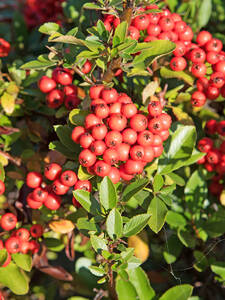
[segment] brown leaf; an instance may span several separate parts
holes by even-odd
[[[54,162],[59,164],[62,165],[66,162],[66,157],[57,151],[54,151],[52,150],[48,152],[46,157],[44,158],[44,162],[47,164]]]
[[[48,134],[46,130],[41,124],[37,122],[33,122],[28,119],[27,120],[27,124],[29,129],[32,134],[38,137],[43,141],[47,141],[46,140],[48,136]]]
[[[41,172],[41,166],[40,161],[34,160],[29,160],[26,165],[28,170],[30,171]]]
[[[57,233],[60,233],[65,234],[71,232],[75,227],[73,223],[69,220],[62,219],[62,220],[57,221],[53,221],[49,223],[49,225],[50,229]]]
[[[17,128],[8,127],[4,126],[0,126],[0,135],[4,134],[5,135],[10,135],[16,132],[17,132],[21,131]]]
[[[12,179],[19,180],[24,180],[24,177],[21,173],[13,171],[9,171],[8,173],[7,171],[7,176]]]
[[[74,244],[74,232],[70,232],[69,234],[68,232],[68,242],[66,246],[65,252],[67,257],[70,261],[73,261],[75,257]]]

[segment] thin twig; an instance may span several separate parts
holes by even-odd
[[[0,155],[1,155],[12,162],[13,163],[17,166],[19,166],[17,167],[21,166],[21,162],[22,162],[20,158],[16,157],[15,158],[10,155],[10,154],[0,150]]]
[[[82,77],[83,77],[84,80],[88,83],[92,85],[96,84],[86,75],[77,67],[75,66],[73,66],[73,70],[79,75]]]

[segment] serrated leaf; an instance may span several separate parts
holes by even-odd
[[[188,299],[192,294],[193,288],[191,285],[185,284],[183,285],[175,286],[166,291],[159,299],[160,300],[172,300],[170,299],[177,300],[188,300]]]
[[[145,178],[134,182],[126,186],[122,195],[122,199],[125,203],[126,202],[129,200],[140,191],[149,183],[149,179]]]
[[[82,190],[75,190],[74,192],[73,190],[73,195],[76,199],[83,207],[86,210],[90,213],[94,215],[99,214],[100,210],[100,208],[99,204],[96,199],[92,196],[90,192]]]
[[[147,224],[151,216],[150,212],[149,214],[143,214],[137,215],[131,218],[124,226],[123,232],[124,236],[129,237],[133,235],[135,235],[141,231]]]
[[[123,224],[121,215],[119,211],[115,208],[113,208],[110,212],[107,218],[106,223],[106,228],[107,232],[111,239],[113,239],[113,240],[121,237],[123,229]]]
[[[100,185],[100,202],[106,210],[108,210],[114,208],[116,205],[118,200],[116,190],[114,185],[110,179],[108,178],[110,177],[104,177]]]
[[[191,86],[195,83],[194,82],[195,78],[189,72],[185,71],[173,71],[170,69],[166,67],[162,67],[160,70],[160,75],[165,78],[176,78],[184,81]]]
[[[158,198],[159,197],[154,197],[152,200],[148,209],[148,214],[149,212],[152,216],[149,221],[148,224],[151,229],[152,230],[156,233],[158,233],[164,225],[166,217],[168,210],[166,206],[163,201]]]
[[[14,253],[16,254],[12,254],[12,258],[16,265],[24,270],[29,272],[32,268],[32,259],[30,255],[26,254],[18,253]]]

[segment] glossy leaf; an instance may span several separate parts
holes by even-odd
[[[77,201],[82,205],[85,210],[94,215],[98,214],[100,210],[99,204],[96,199],[92,196],[90,192],[83,190],[76,190],[72,192]]]
[[[26,254],[18,253],[14,253],[16,254],[12,254],[12,258],[16,265],[24,270],[29,272],[32,268],[32,259],[30,255]]]
[[[164,181],[162,176],[158,174],[154,177],[153,186],[154,192],[159,192],[162,187],[163,187]]]
[[[115,207],[118,199],[117,200],[117,195],[115,187],[111,180],[110,181],[109,177],[104,177],[100,185],[100,202],[106,210],[113,209],[111,208]]]
[[[130,183],[132,184],[127,185],[122,195],[122,199],[125,203],[126,202],[130,199],[136,194],[144,188],[149,182],[150,181],[146,178],[144,178],[137,181]]]
[[[119,276],[117,276],[116,281],[116,290],[118,298],[118,300],[127,300],[127,296],[129,295],[129,300],[136,300],[137,298],[137,293],[133,285],[129,281],[125,280]]]
[[[154,197],[152,200],[148,209],[148,213],[149,213],[152,215],[148,223],[149,227],[156,233],[158,233],[161,229],[165,222],[166,217],[168,210],[166,206],[163,201],[158,198],[159,197]]]
[[[149,214],[145,214],[137,215],[131,218],[124,226],[123,232],[124,236],[128,237],[136,234],[140,232],[146,226],[151,216],[150,212]]]
[[[106,228],[107,232],[111,239],[113,239],[120,238],[122,234],[123,228],[123,224],[121,215],[119,211],[115,208],[113,208],[110,212],[107,218],[106,223]]]
[[[208,22],[211,16],[212,10],[212,0],[202,0],[201,3],[200,7],[197,14],[197,21],[199,29],[205,26]]]
[[[105,240],[101,237],[95,235],[91,235],[91,239],[90,237],[91,244],[94,249],[97,253],[101,253],[102,250],[106,250],[107,252],[108,248],[106,242],[106,240]]]
[[[159,299],[160,300],[172,300],[170,299],[177,300],[188,300],[191,295],[192,295],[193,288],[192,286],[187,284],[182,284],[184,285],[175,286],[166,291]]]

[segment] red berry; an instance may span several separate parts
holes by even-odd
[[[185,30],[178,35],[180,40],[183,41],[190,41],[192,40],[194,35],[192,30],[191,27],[187,26]]]
[[[114,147],[121,143],[122,143],[122,136],[120,132],[118,131],[112,131],[108,132],[105,138],[105,142],[108,148],[109,147]]]
[[[60,165],[56,163],[52,163],[50,164],[49,164],[45,166],[44,175],[47,179],[52,181],[57,179],[60,176],[62,169]]]
[[[68,186],[62,184],[62,182],[58,179],[57,179],[53,182],[52,187],[52,189],[55,194],[58,195],[64,195],[68,192],[69,188]]]
[[[65,95],[66,96],[73,95],[77,95],[78,91],[78,90],[77,86],[76,86],[72,84],[70,85],[64,86],[63,88],[63,92]]]
[[[61,198],[57,195],[53,193],[49,193],[47,198],[45,202],[44,203],[44,204],[48,209],[53,210],[58,210],[60,208],[61,204]]]
[[[192,95],[191,100],[192,105],[196,107],[200,107],[204,105],[206,101],[206,97],[204,93],[199,91],[195,91]]]
[[[53,90],[48,94],[46,98],[47,104],[48,107],[51,108],[56,108],[60,107],[63,103],[64,99],[64,96],[61,90],[55,89]]]
[[[163,142],[162,138],[158,135],[156,133],[154,136],[153,134],[153,138],[152,145],[153,147],[157,147],[162,146]]]
[[[137,161],[129,159],[128,159],[124,165],[124,170],[127,174],[131,175],[140,174],[143,172],[143,165],[141,161]]]
[[[225,82],[225,77],[224,77],[225,75],[224,74],[219,72],[217,72],[213,73],[210,77],[210,84],[215,87],[218,88],[224,87],[223,86]]]
[[[85,131],[84,127],[80,126],[78,126],[73,129],[71,137],[72,139],[75,143],[79,143],[80,136],[84,133],[85,133]]]
[[[177,41],[176,44],[176,48],[173,52],[174,56],[179,57],[184,56],[186,52],[186,47],[182,41]]]
[[[122,161],[127,161],[129,157],[130,145],[129,145],[125,143],[119,143],[115,148],[115,149],[119,155],[119,160]]]
[[[137,114],[137,108],[135,104],[131,103],[127,104],[123,104],[122,106],[121,113],[128,119],[132,117]]]
[[[128,35],[131,39],[136,40],[138,40],[140,38],[140,34],[139,30],[135,27],[133,26],[129,26],[128,31]]]
[[[223,46],[222,42],[219,39],[213,38],[205,44],[205,49],[208,53],[210,51],[214,51],[218,53],[219,52],[222,50]]]
[[[142,146],[148,146],[152,145],[153,141],[153,133],[148,130],[145,130],[141,132],[138,135],[137,139],[137,143]]]
[[[127,104],[132,103],[132,101],[130,97],[124,93],[122,93],[118,95],[117,103],[118,102],[123,104]]]
[[[78,180],[74,187],[74,190],[84,190],[90,192],[91,192],[92,188],[91,182],[87,180]]]
[[[219,54],[217,52],[213,51],[209,51],[208,53],[207,51],[206,58],[207,62],[213,65],[219,62]]]
[[[193,49],[190,54],[190,60],[194,63],[204,63],[205,59],[206,59],[206,55],[205,51],[200,48],[196,48],[198,49]]]
[[[37,238],[41,237],[42,236],[44,231],[43,226],[39,224],[34,224],[36,225],[32,225],[30,229],[30,233],[32,237]]]
[[[175,28],[174,29],[177,33],[181,33],[185,31],[187,27],[187,24],[183,21],[179,21],[175,23]]]
[[[107,176],[108,176],[113,183],[114,184],[118,183],[120,180],[120,171],[115,167],[111,167],[111,169]]]
[[[127,174],[125,171],[124,164],[123,164],[119,166],[121,167],[119,169],[120,173],[120,176],[123,180],[128,181],[132,180],[134,176],[135,175]]]
[[[164,149],[162,145],[160,146],[155,147],[155,145],[153,148],[155,158],[156,157],[158,157],[162,155]]]
[[[96,105],[94,111],[96,116],[101,119],[107,118],[110,112],[110,110],[107,104],[102,104],[104,103]]]
[[[145,146],[144,149],[144,153],[143,160],[144,162],[148,162],[148,163],[152,161],[154,159],[155,155],[154,151],[152,146]]]
[[[82,166],[86,167],[90,167],[94,165],[96,160],[96,155],[94,153],[87,149],[86,149],[82,151],[81,152],[79,155],[79,161]]]
[[[204,77],[206,73],[207,70],[205,64],[203,63],[195,63],[194,65],[193,63],[191,70],[192,74],[196,77]]]
[[[80,136],[79,142],[81,146],[81,147],[86,149],[90,147],[90,146],[94,140],[94,139],[90,133],[88,132],[86,132]]]
[[[118,95],[117,91],[113,88],[104,88],[101,92],[101,98],[108,104],[113,103],[117,101]]]
[[[109,126],[112,130],[121,131],[125,128],[127,124],[127,120],[126,117],[121,114],[114,114],[110,116],[108,120],[108,124]]]
[[[56,82],[62,85],[68,85],[72,84],[73,78],[70,72],[66,69],[60,68],[56,68],[53,72],[52,77]]]
[[[130,128],[125,129],[122,133],[123,141],[123,142],[128,144],[131,145],[135,144],[137,140],[137,132],[134,130]]]
[[[149,20],[151,24],[157,24],[160,18],[160,14],[158,13],[150,13],[149,16]]]
[[[102,155],[106,149],[106,145],[104,141],[96,141],[92,142],[92,143],[90,147],[90,150],[97,156]]]
[[[56,88],[56,82],[52,79],[46,76],[42,76],[38,83],[39,89],[44,93],[48,93],[52,91],[52,90]]]
[[[135,17],[133,21],[133,25],[139,30],[146,30],[150,22],[148,15],[140,15],[136,17]]]
[[[32,188],[36,188],[40,186],[42,182],[42,175],[40,173],[36,172],[29,172],[27,175],[26,179],[26,183],[28,187]]]
[[[173,71],[182,71],[186,68],[187,64],[186,60],[182,57],[176,57],[172,58],[170,62],[170,66]]]
[[[102,91],[104,88],[104,86],[102,85],[96,85],[91,87],[90,86],[89,95],[91,99],[96,99],[100,98],[100,95]]]
[[[107,164],[112,165],[117,164],[119,159],[119,155],[117,151],[116,150],[112,148],[107,148],[109,149],[106,149],[103,155],[103,159]]]
[[[105,137],[108,131],[106,126],[103,124],[99,124],[92,127],[92,137],[96,140],[103,140]]]
[[[30,242],[28,241],[21,241],[20,244],[20,252],[24,254],[27,254],[30,249]]]
[[[168,130],[171,126],[172,122],[172,120],[169,114],[165,113],[163,113],[159,115],[159,118],[162,123],[163,127],[164,130]]]
[[[218,164],[220,160],[220,152],[216,149],[212,149],[210,150],[209,150],[206,156],[207,161],[211,164]]]
[[[225,136],[225,120],[221,120],[223,121],[218,122],[217,126],[217,130],[218,134],[222,135],[220,136]]]
[[[155,117],[160,115],[162,112],[163,107],[162,106],[160,101],[151,101],[148,106],[148,111],[151,117]]]
[[[94,170],[95,174],[101,177],[109,176],[108,175],[111,169],[111,166],[103,161],[97,161],[94,166]]]
[[[220,90],[217,88],[211,85],[210,84],[206,90],[206,97],[210,100],[215,100],[220,94]]]
[[[90,129],[94,126],[98,124],[101,124],[101,119],[97,117],[97,116],[93,114],[90,114],[86,116],[85,121],[85,127],[86,129]]]
[[[87,74],[91,71],[92,67],[92,65],[90,61],[88,60],[87,60],[82,67],[81,71],[83,72],[81,73]]]
[[[199,151],[203,152],[207,152],[206,153],[210,151],[208,150],[211,150],[213,146],[213,142],[210,138],[204,137],[206,138],[202,138],[198,143],[198,147]]]
[[[207,89],[207,88],[209,84],[209,82],[207,78],[205,77],[200,77],[197,81],[196,83],[198,91],[202,92]]]
[[[164,127],[162,122],[160,118],[161,117],[157,117],[152,119],[151,119],[148,124],[148,127],[150,131],[154,134],[158,134],[160,131],[164,130]]]
[[[137,160],[142,160],[144,156],[144,147],[139,145],[135,145],[131,147],[130,151],[130,155],[131,159],[136,161]]]
[[[74,186],[77,181],[77,175],[71,170],[67,170],[62,173],[60,177],[60,181],[61,181],[63,185],[70,187]]]
[[[215,134],[215,133],[217,129],[217,121],[212,119],[208,121],[207,120],[205,127],[205,128],[207,132],[207,133],[211,134]]]
[[[36,201],[33,199],[33,193],[29,193],[26,199],[28,206],[33,209],[38,209],[42,206],[42,202]]]
[[[42,202],[42,203],[47,199],[48,193],[48,192],[40,187],[36,188],[35,188],[32,194],[33,200],[35,201]]]
[[[7,214],[2,215],[0,222],[0,226],[1,226],[3,230],[7,231],[11,230],[15,228],[17,223],[17,218],[14,214],[10,213],[5,213]]]
[[[0,195],[4,194],[5,190],[5,185],[3,181],[1,179],[0,182]]]
[[[121,113],[122,103],[118,102],[111,104],[109,108],[109,113],[110,115],[115,114],[119,114]]]
[[[159,25],[151,24],[150,24],[147,29],[147,32],[149,36],[157,36],[159,35],[161,31],[161,27]]]
[[[12,253],[18,253],[20,250],[20,241],[18,237],[12,237],[8,238],[5,242],[5,247],[7,251],[11,254]]]
[[[204,45],[212,39],[212,35],[207,31],[202,31],[197,35],[196,42],[201,46],[203,46]]]
[[[161,137],[163,141],[167,140],[170,134],[169,130],[164,130],[162,131],[161,131],[158,133],[160,137]]]
[[[130,121],[130,127],[134,130],[138,132],[140,132],[146,129],[148,125],[148,121],[146,117],[144,115],[140,114],[137,114],[131,118]]]
[[[220,61],[214,65],[214,70],[215,72],[219,72],[225,74],[225,61]]]
[[[29,242],[29,250],[33,251],[32,252],[32,254],[34,254],[38,252],[40,247],[40,246],[37,241],[33,240]]]
[[[75,197],[73,197],[72,200],[73,204],[76,208],[80,208],[81,206],[81,204],[77,201]]]
[[[170,17],[162,17],[159,21],[159,25],[163,31],[171,31],[174,27],[174,22],[172,18]]]
[[[176,13],[172,13],[170,17],[171,17],[174,22],[178,22],[183,20],[182,19],[180,15]]]
[[[64,103],[65,107],[69,110],[71,110],[75,108],[77,108],[77,107],[80,103],[81,102],[79,98],[78,99],[77,95],[69,95],[65,97],[65,99]]]
[[[15,236],[19,238],[21,242],[24,241],[28,241],[30,236],[29,230],[28,230],[25,228],[21,228],[17,230],[15,234]]]

